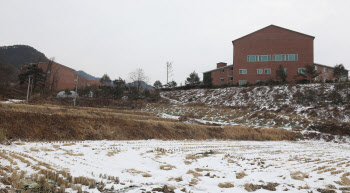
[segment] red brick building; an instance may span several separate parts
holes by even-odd
[[[333,79],[332,71],[332,67],[314,63],[314,39],[315,37],[273,25],[271,25],[264,28],[232,41],[234,47],[233,52],[233,65],[228,65],[222,62],[217,63],[217,68],[203,73],[203,78],[212,77],[212,85],[235,84],[241,85],[248,84],[255,84],[260,81],[264,82],[275,79],[276,71],[280,65],[283,67],[287,75],[287,82],[293,82],[301,78],[298,74],[303,73],[306,65],[315,65],[315,69],[321,73],[316,79],[316,81],[323,81]]]
[[[77,77],[75,73],[76,71],[73,69],[63,65],[53,62],[41,62],[37,64],[39,65],[38,66],[43,69],[46,74],[47,77],[45,85],[51,90],[54,91],[62,91],[67,89],[70,90],[74,90],[76,83],[76,81],[75,81]],[[88,86],[96,86],[101,85],[101,82],[96,80],[91,80],[85,79],[79,75],[78,80],[78,89],[80,89],[84,88]]]

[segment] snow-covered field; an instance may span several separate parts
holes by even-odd
[[[166,184],[168,189],[177,192],[245,192],[249,191],[266,192],[273,190],[279,192],[283,191],[292,192],[321,192],[327,190],[331,192],[345,192],[350,189],[350,145],[345,143],[334,143],[315,141],[288,142],[284,141],[269,142],[247,141],[218,141],[214,140],[206,141],[173,141],[145,140],[143,141],[94,141],[64,142],[35,142],[26,143],[19,142],[0,146],[0,165],[3,167],[11,165],[21,171],[26,171],[25,177],[35,172],[38,168],[69,171],[73,177],[83,176],[98,182],[102,181],[106,184],[105,189],[115,189],[111,192],[143,192],[161,190]],[[97,188],[89,189],[88,186],[83,186],[83,190],[90,192],[99,192]],[[12,162],[4,157],[12,157]],[[119,184],[115,178],[119,176]],[[66,191],[73,192],[69,187]],[[0,184],[0,189],[6,186]]]

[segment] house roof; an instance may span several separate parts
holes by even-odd
[[[203,72],[203,74],[206,73],[210,72],[224,68],[229,67],[234,65],[232,63],[231,65],[223,66],[224,67],[215,68],[215,69]]]
[[[314,63],[314,65],[323,66],[321,67],[326,67],[334,69],[335,67],[334,66],[330,66],[317,63]],[[344,69],[347,71],[349,70]]]
[[[297,33],[305,36],[310,37],[314,39],[316,37],[302,33],[295,31],[285,28],[281,27],[280,27],[272,24],[268,26],[253,32],[239,38],[232,41],[233,45],[234,43],[234,42],[241,39],[251,35],[255,33],[259,32],[267,28],[274,27],[282,29],[288,31],[295,33]]]

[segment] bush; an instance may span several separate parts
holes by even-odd
[[[329,100],[333,103],[331,104],[335,104],[338,105],[343,104],[343,100],[341,95],[335,90],[331,92],[328,96]]]
[[[314,125],[310,126],[311,131],[312,130],[315,130],[324,133],[328,133],[334,135],[346,136],[350,136],[350,123],[344,123],[336,124],[332,122],[319,122]]]

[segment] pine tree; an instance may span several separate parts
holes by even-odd
[[[100,80],[101,83],[105,86],[110,86],[111,82],[111,81],[110,77],[106,74],[104,74]]]
[[[280,82],[285,83],[287,78],[287,74],[283,67],[280,65],[276,71],[276,79],[282,81]]]
[[[155,82],[153,85],[154,86],[156,90],[161,89],[163,87],[162,83],[158,80],[156,81]]]
[[[193,72],[192,72],[186,80],[185,83],[187,86],[191,86],[191,87],[200,85],[201,83],[200,79],[197,73],[195,71]]]
[[[335,77],[338,81],[343,78],[346,78],[348,74],[348,72],[343,65],[344,64],[339,64],[335,66],[333,72],[333,77]]]

